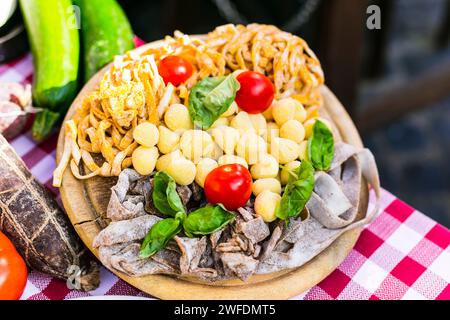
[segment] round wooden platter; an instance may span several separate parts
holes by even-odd
[[[190,279],[183,279],[162,275],[155,275],[133,278],[112,270],[120,278],[139,289],[153,296],[164,299],[288,299],[305,291],[318,283],[336,269],[349,253],[354,246],[362,229],[354,229],[343,234],[327,248],[306,264],[298,268],[267,275],[253,275],[247,283],[237,280],[223,281],[212,284],[200,283]],[[98,251],[92,247],[93,239],[108,223],[106,216],[106,209],[111,193],[110,189],[116,182],[117,178],[107,178],[97,177],[87,180],[76,180],[68,167],[64,172],[62,185],[60,189],[63,204],[76,231],[86,246],[98,257]],[[324,105],[321,111],[323,116],[332,120],[335,127],[335,134],[344,141],[358,147],[362,147],[361,139],[352,121],[342,105],[330,90],[325,85],[322,89],[324,100]],[[88,82],[76,98],[68,112],[65,120],[69,120],[80,105],[87,94],[96,88],[102,76],[108,67],[105,67]],[[368,204],[368,193],[367,185],[363,184],[358,217],[362,217],[366,213]],[[65,131],[63,126],[59,136],[57,150],[57,162],[59,162],[63,149]],[[155,43],[145,45],[141,50]]]

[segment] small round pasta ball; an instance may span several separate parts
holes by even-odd
[[[196,163],[203,157],[210,157],[213,151],[214,145],[213,141],[210,135],[206,131],[200,130],[188,130],[183,133],[180,140],[180,148],[183,154],[186,158],[191,160]]]
[[[188,110],[185,105],[179,104],[172,104],[167,110],[164,116],[164,121],[167,127],[171,130],[180,133],[193,128],[193,124],[190,117]]]
[[[294,170],[300,166],[301,162],[296,160],[285,164],[280,172],[280,177],[281,183],[282,185],[286,185],[289,181],[289,178],[294,171]]]
[[[248,132],[242,135],[236,146],[236,151],[237,155],[245,159],[247,163],[251,165],[256,163],[258,161],[261,154],[265,154],[267,151],[267,145],[263,138],[253,132]]]
[[[255,213],[259,216],[266,222],[271,222],[276,220],[276,209],[279,204],[281,200],[281,195],[268,190],[265,190],[256,196],[254,204]]]
[[[159,126],[159,140],[157,146],[160,152],[164,154],[170,153],[176,149],[177,149],[179,142],[180,138],[179,134],[178,134],[163,126]]]
[[[159,155],[157,147],[149,147],[139,146],[133,151],[132,156],[132,163],[134,168],[139,174],[144,175],[148,175],[152,173],[155,168],[156,163]]]
[[[183,156],[180,150],[178,148],[170,153],[164,155],[160,157],[159,158],[156,162],[156,170],[159,171],[165,171],[167,168],[175,159],[182,158]]]
[[[218,165],[221,166],[227,164],[240,164],[246,168],[248,169],[248,165],[245,159],[241,157],[234,155],[222,155],[218,160]]]
[[[143,122],[136,126],[133,131],[133,137],[136,142],[143,146],[147,147],[151,147],[155,146],[158,142],[159,138],[159,132],[157,127],[153,124],[149,122]]]
[[[270,191],[274,193],[281,194],[281,185],[280,181],[275,178],[261,178],[263,179],[258,179],[253,182],[252,187],[252,191],[256,198],[261,192],[262,192],[266,190]]]
[[[222,126],[228,126],[229,123],[228,118],[222,117],[218,118],[211,126],[211,128],[216,128]]]
[[[317,118],[313,118],[308,120],[304,122],[305,134],[305,138],[308,139],[312,134],[314,125],[317,120],[319,120],[322,122],[332,131],[332,127],[330,122],[327,120],[319,117]]]
[[[308,140],[305,140],[301,142],[299,146],[300,147],[300,151],[299,158],[301,160],[308,160]]]
[[[273,120],[272,106],[271,106],[262,113],[266,120],[269,121]]]
[[[301,143],[304,140],[305,136],[305,130],[301,122],[300,122],[296,120],[289,120],[283,124],[280,129],[280,137],[283,138],[291,140],[297,143]]]
[[[182,185],[190,185],[194,180],[196,176],[196,168],[195,164],[191,161],[183,157],[179,157],[181,158],[174,159],[168,166],[165,171],[169,175],[174,179],[177,184]]]
[[[248,113],[244,111],[240,111],[237,115],[233,117],[230,123],[230,126],[236,129],[242,134],[248,131],[254,131],[253,125],[251,121]]]
[[[226,154],[234,154],[234,150],[238,141],[239,141],[240,135],[238,130],[234,128],[226,126],[221,126],[211,130],[211,134],[213,139],[222,150]]]
[[[297,101],[298,103],[296,107],[296,111],[295,114],[294,119],[302,123],[307,119],[307,112],[304,107],[301,103]]]
[[[298,106],[300,103],[296,100],[292,98],[285,98],[277,101],[273,103],[272,108],[272,114],[275,121],[280,127],[282,125],[289,120],[294,119],[298,108]]]
[[[232,103],[227,110],[227,111],[222,114],[221,117],[228,117],[233,115],[238,111],[238,107],[236,102],[234,100]]]
[[[252,125],[258,135],[262,135],[266,132],[267,126],[266,120],[262,114],[250,114],[249,117],[252,123]]]
[[[289,162],[293,161],[299,157],[300,149],[299,145],[293,141],[288,139],[280,138],[274,138],[271,143],[271,148],[270,153],[278,160],[280,164],[285,164]]]
[[[265,133],[263,136],[265,140],[269,143],[271,142],[273,138],[278,138],[280,135],[280,130],[278,126],[275,122],[268,122],[267,124],[267,128]]]
[[[270,178],[274,178],[278,175],[279,167],[278,161],[271,155],[269,154],[262,154],[259,159],[258,162],[251,167],[251,174],[254,179]]]
[[[195,179],[196,183],[202,187],[203,188],[204,187],[204,183],[207,176],[212,170],[218,167],[218,163],[214,160],[210,158],[202,158],[198,163],[196,167],[196,175]]]

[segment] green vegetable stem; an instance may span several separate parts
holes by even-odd
[[[239,83],[232,74],[226,76],[205,78],[195,85],[192,89],[189,96],[189,103],[188,107],[190,116],[195,126],[206,130],[226,111],[235,99],[236,93],[240,87]]]

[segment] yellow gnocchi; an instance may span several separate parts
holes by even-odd
[[[256,196],[254,204],[255,213],[259,216],[266,222],[271,222],[276,220],[276,209],[279,204],[281,200],[281,195],[268,190],[264,190]]]
[[[230,126],[236,129],[242,134],[246,133],[248,131],[253,131],[254,129],[248,113],[244,111],[240,111],[230,122]]]
[[[212,129],[211,132],[213,139],[222,150],[226,154],[233,154],[237,143],[239,141],[240,135],[238,130],[234,128],[226,126],[220,126],[220,127]]]
[[[305,136],[305,130],[303,126],[299,121],[295,120],[289,120],[283,124],[280,129],[280,137],[283,138],[291,140],[299,144],[304,140]]]
[[[193,124],[190,117],[188,110],[185,105],[179,104],[172,104],[165,113],[164,117],[164,121],[167,127],[173,131],[180,133],[193,128]]]
[[[280,130],[278,126],[275,122],[271,122],[267,123],[267,128],[265,133],[263,136],[265,140],[269,143],[271,142],[273,138],[276,138],[280,136]]]
[[[291,140],[283,138],[274,138],[270,145],[270,153],[278,160],[280,164],[285,164],[289,162],[293,161],[299,157],[300,151],[300,146],[295,142]]]
[[[277,101],[273,103],[272,108],[272,114],[275,121],[279,126],[283,125],[286,122],[295,118],[296,113],[299,102],[296,100],[292,98],[285,98]]]
[[[277,160],[271,155],[266,153],[267,154],[261,154],[257,163],[256,163],[252,166],[250,171],[253,178],[256,179],[269,178],[273,178],[277,176],[279,169],[279,164]]]
[[[297,101],[298,103],[296,106],[296,111],[294,117],[294,119],[302,123],[307,119],[307,112],[303,105],[301,103]]]
[[[267,190],[277,194],[281,194],[281,184],[279,180],[275,178],[261,178],[263,179],[258,179],[253,182],[252,187],[252,191],[255,197],[262,193],[262,192]]]
[[[139,174],[144,175],[148,175],[152,173],[155,168],[156,163],[159,155],[157,147],[148,147],[140,146],[134,150],[132,154],[132,163],[134,168]]]
[[[267,127],[267,123],[266,120],[262,114],[250,114],[249,117],[253,127],[255,131],[258,135],[263,135],[266,131]]]
[[[157,127],[153,124],[149,122],[143,122],[136,126],[136,127],[133,131],[133,139],[138,143],[143,146],[148,147],[152,147],[156,145],[158,143],[159,139],[159,132]]]
[[[183,133],[180,140],[180,148],[183,154],[186,158],[191,160],[196,163],[203,157],[211,157],[213,151],[214,145],[213,141],[210,135],[206,131],[200,130],[188,130]]]
[[[248,165],[245,159],[241,157],[234,155],[222,155],[218,160],[219,167],[220,166],[227,164],[240,164],[246,168],[248,169]]]
[[[178,134],[163,126],[159,126],[159,140],[157,146],[160,152],[164,154],[170,153],[171,152],[178,148],[180,138],[179,134]]]
[[[178,149],[170,153],[164,155],[160,157],[159,158],[156,162],[156,170],[159,171],[165,171],[167,168],[175,159],[182,158],[183,156],[180,150]]]
[[[194,180],[196,176],[196,168],[195,164],[191,161],[183,157],[178,158],[172,160],[168,166],[165,171],[169,175],[174,179],[177,184],[182,185],[190,185]]]
[[[263,154],[267,152],[267,145],[263,138],[253,132],[248,132],[242,135],[236,146],[236,154],[241,157],[245,159],[247,163],[251,165],[256,163],[259,160],[260,154]]]
[[[210,158],[202,158],[198,163],[196,167],[196,175],[195,179],[196,183],[202,187],[203,188],[204,187],[204,183],[207,176],[212,170],[218,167],[218,163],[214,160]]]
[[[308,140],[304,140],[306,141],[301,142],[299,146],[300,150],[299,157],[300,160],[308,160]]]

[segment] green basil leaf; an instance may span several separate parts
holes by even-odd
[[[196,127],[201,128],[205,130],[210,128],[213,123],[227,110],[234,100],[240,87],[239,83],[232,74],[227,76],[215,77],[209,77],[205,78],[195,85],[192,89],[189,96],[189,102],[188,107],[190,116]]]
[[[185,212],[185,209],[181,200],[181,199],[176,190],[176,183],[173,178],[164,172],[159,172],[154,176],[153,183],[153,194],[152,192],[153,203],[156,209],[157,209],[162,213],[173,217],[179,212]]]
[[[286,186],[280,202],[276,209],[276,216],[282,220],[288,221],[289,218],[298,216],[303,209],[310,198],[314,188],[314,169],[310,162],[306,160],[303,160],[300,166],[294,169],[294,173],[290,175],[288,184]]]
[[[330,169],[330,166],[334,156],[334,142],[333,135],[329,128],[321,121],[317,120],[314,125],[312,134],[308,142],[308,156],[313,165],[315,169],[322,171],[326,171]]]
[[[187,236],[192,237],[198,235],[207,235],[215,232],[222,229],[230,222],[235,218],[234,214],[228,211],[221,205],[217,205],[213,206],[206,206],[195,211],[190,213],[184,220],[183,225],[184,230]]]
[[[172,238],[181,231],[182,227],[182,222],[178,219],[171,218],[167,218],[157,222],[149,231],[141,245],[139,257],[146,258],[151,256],[160,250],[163,249]]]

